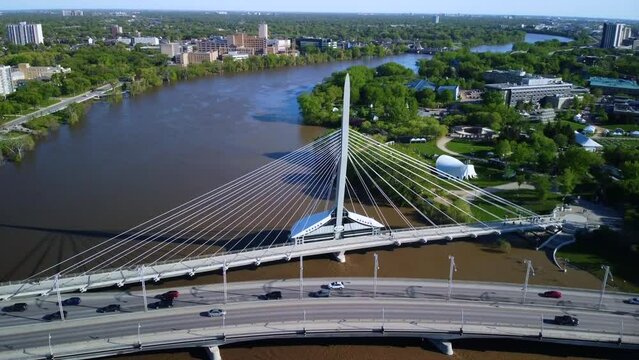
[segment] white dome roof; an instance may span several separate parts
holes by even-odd
[[[442,155],[437,158],[436,163],[436,168],[441,171],[451,176],[459,179],[463,179],[474,178],[477,176],[474,166],[469,164],[468,165],[463,163],[459,160],[453,157],[446,155]]]

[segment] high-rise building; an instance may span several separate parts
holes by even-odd
[[[82,16],[84,15],[82,10],[62,10],[62,15],[65,16]]]
[[[178,43],[164,43],[160,44],[160,51],[161,53],[166,55],[170,58],[172,58],[181,53],[181,45]]]
[[[258,29],[258,34],[259,38],[268,39],[268,25],[265,23],[260,23]]]
[[[0,65],[0,95],[7,96],[15,91],[12,80],[11,71],[11,66],[4,66]]]
[[[111,34],[114,38],[118,36],[118,35],[123,33],[122,27],[118,25],[111,25]]]
[[[439,15],[435,15],[433,19],[433,20],[435,24],[439,24],[440,20],[440,19]]]
[[[625,24],[613,23],[604,23],[603,27],[603,31],[602,38],[600,46],[602,48],[616,48],[620,47],[623,41],[627,38],[631,37],[631,28]]]
[[[17,45],[34,44],[40,44],[44,42],[42,28],[41,24],[28,24],[25,22],[21,22],[18,24],[10,24],[6,26],[7,32],[7,36],[10,42]]]

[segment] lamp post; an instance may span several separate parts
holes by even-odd
[[[374,279],[373,283],[374,287],[373,292],[373,298],[376,298],[377,286],[377,280],[379,265],[378,254],[376,253],[374,253]]]
[[[524,260],[524,264],[526,264],[526,273],[524,285],[523,289],[522,304],[526,303],[525,302],[528,289],[529,276],[532,274],[532,276],[535,276],[534,268],[532,266],[532,262],[529,260]]]
[[[449,256],[450,264],[449,273],[449,277],[448,294],[447,299],[450,300],[452,292],[453,272],[456,272],[457,270],[454,258],[454,256],[450,255]]]
[[[226,261],[223,265],[222,269],[223,271],[223,292],[224,300],[223,298],[225,305],[227,302],[227,273],[228,267],[226,263]]]
[[[59,274],[58,272],[55,276],[54,280],[55,288],[57,296],[57,300],[59,309],[60,316],[62,321],[65,321],[65,317],[64,314],[62,301],[59,286]]]
[[[50,332],[48,335],[48,342],[50,357],[53,358],[54,356],[52,345],[51,339],[52,339]]]
[[[143,296],[144,307],[144,311],[147,312],[148,310],[147,296],[146,291],[144,273],[144,265],[143,265],[138,268],[138,271],[142,288]]]
[[[609,276],[611,279],[611,281],[615,281],[614,280],[610,271],[610,267],[607,265],[602,265],[601,268],[605,271],[604,278],[602,284],[602,286],[598,308],[600,310],[602,306],[606,287],[607,286],[608,278]]]

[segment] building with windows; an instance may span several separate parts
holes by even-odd
[[[212,62],[216,61],[219,55],[217,51],[204,52],[198,51],[196,52],[182,53],[175,55],[175,63],[185,67],[191,64],[201,64],[207,62]]]
[[[268,25],[265,23],[260,23],[258,29],[258,36],[259,38],[268,39]]]
[[[321,50],[329,48],[337,48],[337,42],[331,39],[319,38],[308,38],[300,38],[296,39],[296,44],[298,49],[304,50],[313,47]]]
[[[503,95],[506,104],[512,107],[517,105],[519,102],[526,103],[537,103],[543,99],[549,97],[571,97],[573,85],[562,81],[557,81],[553,79],[546,79],[550,81],[541,81],[538,79],[529,83],[521,84],[502,83],[498,84],[486,84],[486,91],[498,91]]]
[[[71,16],[83,16],[84,14],[82,10],[62,10],[62,16],[66,16],[64,17]]]
[[[140,44],[141,45],[152,46],[156,46],[160,45],[159,38],[155,37],[134,37],[133,40],[133,44],[136,45]]]
[[[21,22],[18,24],[10,24],[6,26],[8,40],[13,44],[19,45],[34,44],[42,44],[44,41],[43,35],[42,28],[41,24],[28,24],[25,22]]]
[[[622,46],[622,42],[626,39],[631,37],[631,28],[625,24],[613,23],[604,23],[602,37],[600,45],[601,48],[617,48]]]
[[[118,35],[123,33],[123,30],[121,26],[117,25],[111,25],[110,30],[111,28],[111,34],[113,38],[116,38]]]
[[[32,66],[28,63],[19,63],[14,71],[13,80],[16,81],[17,79],[26,80],[50,80],[54,74],[62,73],[62,74],[71,72],[71,68],[65,68],[59,65],[53,66]]]
[[[5,96],[9,95],[15,91],[13,84],[11,72],[11,66],[4,66],[0,65],[0,95]]]
[[[603,94],[610,95],[622,94],[629,95],[639,95],[639,86],[636,81],[612,78],[600,77],[591,77],[589,80],[589,85],[591,89],[602,89]]]
[[[164,43],[160,44],[160,52],[165,55],[166,55],[170,58],[172,58],[181,53],[181,45],[178,43]]]

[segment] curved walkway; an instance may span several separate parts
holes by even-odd
[[[460,156],[465,156],[465,155],[454,152],[448,149],[446,146],[447,143],[453,140],[453,139],[447,136],[445,136],[437,139],[436,144],[437,148],[442,151],[451,155]]]

